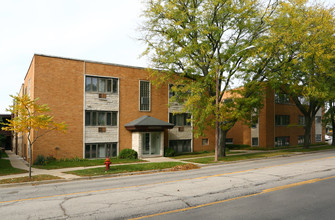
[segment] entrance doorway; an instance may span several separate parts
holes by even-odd
[[[161,147],[161,132],[145,132],[147,133],[142,133],[142,155],[147,156],[149,156],[160,155]]]

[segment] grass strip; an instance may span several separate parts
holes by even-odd
[[[135,164],[122,165],[112,166],[111,165],[110,170],[106,171],[104,167],[98,168],[86,169],[73,171],[65,172],[67,173],[76,175],[81,176],[95,176],[113,174],[124,173],[140,171],[155,170],[157,170],[171,168],[180,165],[184,164],[180,162],[162,162],[160,163],[155,163]]]
[[[0,158],[8,158],[8,156],[6,152],[1,152],[3,151],[0,152],[1,156]]]
[[[56,176],[48,175],[36,175],[29,178],[29,176],[14,178],[12,178],[0,180],[0,184],[4,184],[17,183],[27,182],[42,181],[46,180],[63,179],[61,178]]]
[[[57,160],[47,161],[47,163],[43,165],[36,165],[32,166],[35,168],[44,169],[50,170],[51,169],[57,169],[75,167],[87,167],[91,166],[104,165],[105,159],[95,159],[91,160],[87,159],[70,159],[66,160]],[[145,162],[145,160],[131,159],[123,159],[111,158],[111,163],[113,164],[117,164]]]
[[[194,152],[190,153],[186,153],[181,155],[173,156],[175,157],[171,157],[169,158],[178,159],[192,158],[205,157],[210,156],[214,156],[215,153],[213,152],[205,153],[201,153]],[[227,155],[232,155],[244,153],[243,151],[239,152],[226,152]]]
[[[317,146],[308,148],[304,148],[300,147],[301,148],[287,149],[280,150],[273,152],[268,152],[252,153],[240,155],[232,155],[225,157],[219,158],[219,161],[224,161],[228,162],[231,161],[235,161],[251,159],[261,158],[278,156],[282,156],[292,154],[296,152],[309,152],[325,150],[331,149],[335,149],[335,147],[331,146],[327,145],[329,146]],[[209,157],[205,158],[199,158],[195,159],[185,160],[184,161],[197,163],[206,164],[215,163],[214,158],[215,157]]]
[[[250,159],[261,158],[278,156],[283,155],[293,154],[293,152],[264,152],[262,153],[254,153],[239,155],[233,155],[225,157],[219,158],[219,161],[224,161],[228,162],[233,161],[237,161]],[[206,158],[201,158],[186,160],[184,161],[191,162],[204,164],[217,163],[214,161],[214,157],[208,157]]]
[[[214,154],[214,152],[209,152],[211,153],[189,153],[185,154],[172,157],[169,158],[177,159],[192,158],[200,157],[213,156]]]
[[[28,172],[28,171],[16,168],[13,168],[9,160],[7,159],[0,159],[0,176],[3,176],[13,174],[25,173]]]
[[[325,145],[327,146],[314,146],[307,148],[302,148],[290,149],[282,150],[285,152],[308,152],[319,151],[331,149],[335,149],[335,146],[329,145]]]

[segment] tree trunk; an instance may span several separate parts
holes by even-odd
[[[29,151],[29,156],[30,154],[29,163],[29,178],[31,178],[31,174],[32,160],[32,147],[30,143],[29,146],[30,144]]]
[[[335,119],[333,118],[334,116],[332,116],[332,131],[333,129],[332,136],[332,141],[331,145],[334,146],[335,146],[335,140],[334,142],[335,136],[334,128],[335,126]],[[334,113],[332,114],[334,115]]]
[[[333,105],[333,100],[332,100],[330,101],[329,102],[329,107],[331,118],[332,130],[333,130],[332,134],[332,138],[331,145],[334,146],[335,146],[335,140],[334,142],[335,136],[334,130],[335,126],[335,122],[334,113],[335,109]]]
[[[226,139],[227,131],[225,130],[220,129],[220,141],[218,153],[218,157],[225,157],[226,155]]]
[[[309,148],[311,135],[312,119],[310,117],[306,117],[305,115],[305,125],[304,130],[305,128],[304,139],[304,148]]]
[[[28,139],[27,137],[28,141],[28,147],[29,163],[29,177],[31,180],[31,174],[32,158],[32,148],[30,136],[30,132],[28,132]]]

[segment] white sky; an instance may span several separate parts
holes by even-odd
[[[11,99],[8,95],[18,93],[30,64],[32,58],[35,53],[81,59],[106,62],[136,66],[147,67],[145,58],[139,59],[139,55],[144,51],[145,47],[142,43],[135,39],[140,36],[137,30],[140,23],[139,19],[143,6],[140,0],[31,0],[0,0],[0,75],[1,79],[0,90],[0,114],[9,113],[5,110],[11,103]]]
[[[15,95],[19,90],[30,64],[32,58],[35,53],[104,62],[146,67],[147,65],[145,58],[139,59],[140,54],[144,51],[145,47],[142,43],[135,39],[141,35],[137,31],[140,21],[140,15],[143,8],[142,0],[30,0],[0,0],[0,76],[1,80],[0,89],[0,114],[9,113],[5,110],[11,103],[10,93]],[[325,0],[324,1],[335,5],[335,0]]]

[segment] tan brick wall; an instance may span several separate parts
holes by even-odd
[[[205,151],[213,151],[215,148],[215,129],[208,127],[204,132],[204,136],[199,136],[201,137],[195,138],[193,140],[193,150],[194,152]],[[208,145],[202,145],[202,139],[203,139],[206,138],[208,139]]]
[[[274,147],[275,137],[290,136],[290,145],[298,145],[298,136],[304,135],[304,128],[298,124],[298,119],[300,114],[302,117],[302,114],[291,99],[289,104],[275,104],[274,99],[274,92],[271,88],[266,88],[266,96],[264,102],[264,107],[260,110],[259,117],[259,147]],[[237,122],[233,128],[228,132],[227,138],[233,138],[234,144],[246,144],[251,145],[251,131],[250,127],[246,126],[241,122]],[[290,115],[290,122],[289,126],[275,126],[275,115]],[[311,142],[315,144],[315,123],[313,123],[311,135]],[[323,128],[322,136],[322,140],[324,140],[324,130]]]
[[[124,125],[144,115],[148,115],[159,119],[168,122],[168,85],[157,88],[151,84],[151,98],[150,103],[151,107],[151,111],[139,111],[139,80],[149,80],[147,70],[143,69],[124,66],[90,62],[39,55],[35,55],[33,59],[24,83],[27,87],[29,79],[31,77],[31,96],[34,98],[39,98],[39,103],[48,105],[51,110],[50,114],[53,115],[56,122],[60,122],[64,121],[68,126],[68,131],[64,134],[59,132],[53,131],[40,138],[34,145],[33,150],[33,157],[36,158],[38,154],[46,156],[51,155],[58,159],[65,158],[82,157],[84,146],[84,95],[85,97],[84,85],[85,75],[114,77],[119,78],[119,150],[132,147],[132,136],[131,132],[125,129]],[[194,139],[193,143],[194,151],[213,150],[215,145],[214,129],[208,129],[205,134],[205,138],[209,138],[209,145],[202,147],[202,138]],[[168,134],[166,130],[164,133],[164,146],[168,146]]]
[[[68,129],[65,134],[55,131],[48,133],[37,141],[34,147],[34,159],[39,155],[51,155],[57,158],[64,158],[83,157],[83,106],[84,84],[84,69],[83,62],[71,60],[54,58],[41,56],[35,56],[34,98],[40,98],[39,103],[44,104],[48,104],[51,110],[50,114],[53,115],[56,122],[64,122],[68,125]]]
[[[119,138],[119,150],[132,147],[132,137],[131,132],[125,129],[124,125],[142,116],[147,115],[157,118],[164,121],[168,122],[168,87],[164,86],[157,88],[151,84],[151,98],[150,102],[151,106],[151,111],[147,111],[139,112],[139,80],[148,80],[148,72],[144,69],[110,65],[106,65],[97,63],[87,63],[86,68],[86,74],[90,75],[115,77],[119,78],[119,102],[120,106],[119,117],[119,125],[120,129]]]

